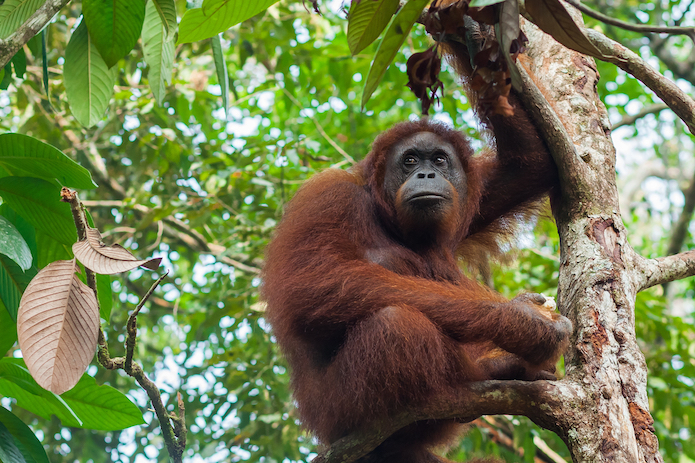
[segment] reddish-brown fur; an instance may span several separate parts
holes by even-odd
[[[518,108],[513,118],[492,117],[487,123],[495,133],[498,156],[490,152],[474,158],[468,142],[461,133],[428,121],[401,123],[378,137],[367,157],[349,171],[327,170],[305,183],[290,203],[267,251],[262,290],[268,305],[267,318],[292,370],[292,385],[302,421],[323,443],[330,443],[364,426],[367,422],[393,414],[405,406],[421,404],[434,397],[454,395],[459,386],[468,382],[493,378],[536,379],[557,361],[569,333],[568,320],[542,312],[529,297],[522,296],[510,301],[461,274],[458,257],[468,243],[493,243],[499,235],[513,229],[509,226],[557,183],[557,171],[546,149],[524,112]],[[468,178],[464,206],[442,225],[434,246],[417,249],[406,245],[396,206],[388,201],[384,192],[385,163],[394,144],[419,131],[432,131],[454,146]],[[435,462],[428,448],[449,441],[457,430],[454,422],[427,422],[414,424],[396,433],[361,462]]]

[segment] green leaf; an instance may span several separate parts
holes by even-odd
[[[381,33],[388,24],[394,14],[397,10],[399,5],[399,0],[366,0],[356,4],[353,2],[348,18],[348,26],[347,37],[350,50],[354,56],[372,43]]]
[[[76,385],[70,390],[64,393],[62,397],[83,422],[82,428],[97,430],[118,430],[145,423],[140,409],[125,395],[113,387],[106,385],[97,385],[95,379],[85,373]]]
[[[63,398],[42,388],[32,377],[22,359],[10,358],[2,358],[0,362],[0,395],[17,399],[17,405],[31,412],[48,420],[54,415],[59,418],[64,426],[80,427],[84,424]]]
[[[4,356],[13,346],[17,340],[17,335],[16,324],[2,302],[0,300],[0,357]]]
[[[108,322],[110,319],[113,303],[113,294],[111,286],[112,277],[109,275],[105,275],[97,274],[96,277],[97,289],[97,293],[100,310],[100,316]]]
[[[5,177],[0,179],[0,197],[14,210],[38,230],[42,231],[61,243],[71,246],[77,239],[75,228],[69,204],[60,201],[60,187],[41,179],[29,177]]]
[[[95,125],[103,116],[109,104],[118,70],[116,68],[110,69],[89,39],[86,25],[83,20],[71,37],[65,52],[64,77],[65,90],[72,113],[79,122],[88,127]]]
[[[46,233],[38,230],[36,232],[36,237],[38,253],[37,258],[37,267],[40,269],[53,262],[59,260],[71,260],[74,256],[72,252],[71,245],[63,244],[56,240]]]
[[[173,38],[178,26],[177,21],[175,0],[153,0],[149,3],[152,3],[156,9],[160,17],[166,32],[166,38],[169,39],[174,39]]]
[[[142,31],[143,53],[145,61],[149,67],[148,80],[156,101],[161,105],[164,99],[166,90],[166,85],[171,83],[173,62],[175,47],[173,40],[167,38],[166,28],[153,0],[147,3],[145,19]]]
[[[28,245],[22,236],[13,224],[4,217],[0,216],[0,253],[5,255],[18,264],[21,269],[25,271],[31,267],[33,259]]]
[[[499,3],[501,3],[506,0],[472,0],[469,5],[469,7],[476,7],[481,8],[486,6],[493,5]]]
[[[39,7],[45,3],[45,0],[5,0],[0,7],[0,39],[6,38],[14,32],[30,17],[34,14]]]
[[[429,2],[429,0],[411,0],[403,6],[393,19],[380,44],[369,72],[365,85],[361,104],[363,108],[377,87],[384,75],[409,33],[413,25],[420,15],[424,8]]]
[[[0,461],[4,463],[25,463],[26,461],[20,450],[15,446],[15,441],[8,429],[4,424],[0,423]]]
[[[37,273],[37,268],[31,268],[25,272],[12,260],[4,255],[0,254],[0,299],[6,308],[12,319],[16,321],[17,313],[22,294],[31,280]]]
[[[90,40],[94,45],[109,68],[113,67],[116,63],[133,49],[141,33],[145,16],[146,0],[82,0],[82,10],[89,34]]]
[[[7,63],[5,67],[0,71],[0,90],[6,90],[12,82],[12,70],[11,63]]]
[[[185,13],[179,26],[178,44],[192,42],[207,39],[227,30],[233,26],[246,20],[265,10],[279,0],[259,0],[255,1],[237,0],[204,0],[202,7],[188,10]]]
[[[14,449],[19,450],[24,461],[28,463],[50,463],[41,444],[29,427],[8,410],[0,406],[0,425],[2,425],[2,431],[0,434],[0,447],[3,452],[12,452],[11,455],[15,455]],[[6,460],[7,456],[1,460],[8,463],[15,461],[10,459]]]
[[[229,83],[227,67],[222,49],[220,35],[211,38],[211,45],[218,81],[221,91],[226,118],[229,118]]]
[[[97,186],[93,181],[88,170],[78,164],[56,148],[32,137],[26,135],[14,133],[0,134],[0,167],[4,168],[9,175],[18,176],[36,177],[48,180],[57,179],[62,185],[80,189],[93,189]]]
[[[23,79],[26,71],[26,54],[23,48],[20,48],[17,52],[13,57],[11,61],[14,67],[15,75],[18,78]]]

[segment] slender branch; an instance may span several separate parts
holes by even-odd
[[[695,175],[694,175],[687,189],[683,192],[685,197],[685,203],[680,215],[671,235],[667,251],[667,255],[672,255],[678,253],[681,249],[687,235],[689,225],[692,219],[695,208]]]
[[[166,444],[169,455],[174,463],[181,463],[186,444],[186,434],[184,406],[179,393],[178,400],[178,414],[170,414],[166,411],[157,385],[148,378],[139,364],[133,362],[134,349],[137,336],[137,315],[158,285],[168,274],[164,273],[152,286],[144,296],[129,317],[126,326],[128,335],[126,341],[126,356],[111,359],[103,329],[99,326],[98,343],[98,361],[105,369],[122,369],[130,376],[134,378],[145,391],[150,399],[160,424],[163,438]],[[61,191],[61,200],[70,204],[73,217],[80,239],[86,239],[86,231],[88,227],[85,210],[76,192],[64,187]],[[96,293],[96,280],[94,272],[85,267],[89,287]]]
[[[426,420],[455,420],[463,423],[471,421],[482,415],[509,414],[529,416],[536,423],[555,429],[562,416],[547,416],[561,407],[541,407],[540,404],[551,404],[569,400],[576,401],[576,405],[581,407],[587,398],[580,388],[568,381],[487,381],[471,383],[461,387],[455,397],[443,397],[435,398],[420,407],[407,409],[395,415],[368,424],[358,431],[335,442],[315,458],[311,463],[350,463],[367,454],[396,431],[414,422]]]
[[[344,150],[331,138],[328,135],[315,117],[307,114],[306,117],[309,117],[316,126],[317,130],[326,141],[340,154],[345,158],[345,160],[351,164],[355,164],[355,159],[351,156]],[[291,100],[293,104],[301,109],[303,108],[300,102],[287,90],[283,86],[283,91],[287,97]]]
[[[630,31],[646,33],[664,33],[674,35],[688,35],[695,43],[695,28],[691,27],[669,26],[662,26],[642,25],[625,22],[611,17],[594,10],[588,7],[577,0],[564,0],[587,15],[604,23],[612,25]]]
[[[695,275],[695,251],[688,251],[674,255],[653,259],[643,259],[641,264],[642,270],[642,277],[638,284],[638,292],[656,285],[663,284]]]
[[[642,82],[667,104],[688,127],[691,133],[695,134],[695,101],[678,87],[675,83],[661,75],[636,54],[620,44],[592,29],[584,29],[584,32],[591,41],[605,56],[600,58],[616,65]]]
[[[129,317],[126,324],[126,330],[128,335],[125,342],[126,348],[126,353],[124,367],[126,372],[132,371],[133,362],[132,362],[137,336],[137,316],[154,291],[159,285],[164,278],[168,276],[168,271],[165,271],[153,284],[137,305]]]
[[[616,123],[612,125],[612,131],[620,127],[634,124],[637,120],[642,118],[648,115],[658,113],[663,110],[668,109],[668,105],[661,103],[657,103],[647,106],[643,107],[643,109],[634,115],[628,115],[624,116],[621,120]]]
[[[0,40],[0,69],[8,63],[18,50],[46,26],[49,22],[70,0],[47,0],[14,32],[6,38]]]

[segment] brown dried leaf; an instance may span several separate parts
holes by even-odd
[[[97,229],[87,228],[87,239],[74,243],[72,248],[75,256],[81,263],[94,272],[101,274],[115,274],[131,270],[141,266],[153,270],[157,269],[161,261],[161,258],[157,258],[142,260],[138,260],[127,250],[119,245],[108,246],[102,242],[100,233]]]
[[[26,364],[33,378],[44,388],[57,394],[61,394],[74,386],[86,370],[96,351],[99,326],[99,308],[94,292],[77,278],[75,272],[78,268],[75,259],[68,261],[56,261],[43,268],[28,285],[21,299],[17,317],[17,330],[19,344]]]
[[[558,0],[526,0],[525,5],[527,11],[532,17],[536,25],[542,30],[553,37],[560,43],[566,47],[584,54],[600,58],[604,56],[590,41],[583,32],[570,15],[563,4]]]

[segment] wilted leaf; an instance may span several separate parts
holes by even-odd
[[[17,327],[19,344],[27,367],[38,384],[48,390],[57,394],[61,394],[75,386],[91,361],[96,351],[99,322],[98,304],[94,292],[74,275],[77,268],[76,260],[67,261],[58,261],[50,264],[39,272],[26,289],[21,300],[17,318]]]
[[[73,244],[73,251],[77,259],[88,268],[93,271],[100,274],[114,274],[128,271],[140,266],[153,270],[157,268],[161,262],[161,258],[138,260],[127,250],[119,245],[107,246],[101,240],[101,236],[98,230],[93,228],[87,228],[87,239]]]
[[[535,24],[542,30],[553,37],[560,43],[566,47],[581,53],[600,58],[604,56],[589,40],[570,15],[563,4],[558,0],[526,0],[525,6],[527,11],[533,18]]]
[[[519,21],[519,9],[518,0],[505,0],[501,7],[500,12],[499,22],[496,28],[498,40],[511,77],[512,86],[519,91],[521,88],[521,76],[516,66],[515,59],[510,54],[512,42],[518,38],[521,31]]]

